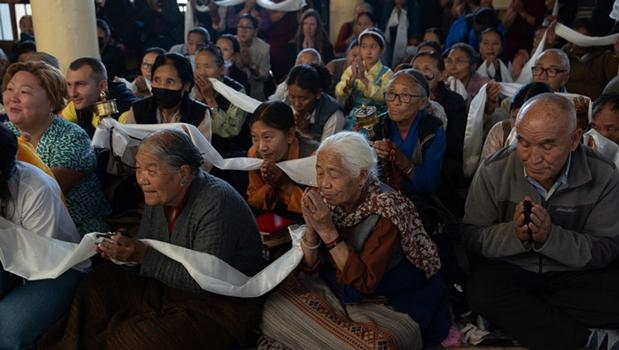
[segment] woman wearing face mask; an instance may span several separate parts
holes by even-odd
[[[317,149],[317,144],[302,137],[297,137],[292,109],[285,103],[278,101],[268,101],[261,104],[255,111],[250,123],[252,141],[253,145],[248,152],[248,157],[259,158],[264,160],[259,170],[249,171],[249,185],[247,191],[248,203],[255,209],[270,211],[281,213],[285,216],[290,213],[301,214],[301,200],[304,189],[293,181],[275,164],[282,161],[302,158],[310,156]]]
[[[133,104],[130,110],[121,115],[119,119],[120,123],[136,124],[186,123],[196,126],[207,139],[211,141],[211,117],[207,106],[191,98],[190,93],[194,83],[192,68],[188,59],[178,54],[168,53],[157,58],[152,68],[152,96],[141,100]]]
[[[342,130],[345,120],[340,105],[335,99],[324,92],[329,86],[330,77],[327,69],[322,66],[305,64],[293,67],[289,74],[286,82],[288,87],[288,101],[293,109],[296,128],[298,132],[309,137],[315,141],[319,142],[329,136]]]
[[[249,83],[247,74],[242,70],[239,67],[240,44],[236,36],[229,34],[223,34],[216,40],[216,46],[221,50],[224,61],[224,71],[223,75],[227,76],[233,79],[243,85],[246,94],[250,95]]]

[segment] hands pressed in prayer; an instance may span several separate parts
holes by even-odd
[[[529,224],[525,226],[525,219],[524,206],[522,202],[516,206],[513,217],[513,223],[515,232],[519,240],[526,241],[529,239],[528,230],[531,230],[533,241],[542,244],[546,242],[550,233],[551,227],[551,221],[549,213],[540,204],[531,201],[530,197],[525,196],[524,200],[528,200],[532,202],[531,214],[530,217]]]
[[[351,65],[352,74],[346,84],[345,91],[346,93],[350,93],[357,79],[360,79],[360,77],[363,73],[364,69],[363,66],[363,62],[361,58],[360,57],[356,57]]]
[[[147,248],[145,244],[138,240],[124,236],[120,234],[116,234],[108,238],[106,238],[96,246],[96,250],[102,257],[123,262],[129,262],[142,263],[146,249]]]
[[[260,168],[260,173],[263,180],[268,184],[274,187],[280,187],[284,183],[289,180],[288,176],[275,164],[275,162],[269,160],[265,160]]]
[[[332,212],[323,199],[323,197],[317,189],[309,189],[305,191],[302,200],[302,210],[303,216],[308,228],[308,231],[316,233],[319,235],[323,242],[331,242],[337,238],[338,234],[332,219]]]

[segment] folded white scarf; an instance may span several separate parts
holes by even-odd
[[[529,60],[526,62],[521,71],[520,75],[516,81],[516,83],[522,84],[526,84],[532,82],[532,68],[538,58],[544,50],[544,46],[546,41],[547,35],[547,29],[543,35],[541,41],[535,49]]]
[[[191,276],[204,290],[221,295],[248,298],[257,297],[263,295],[275,287],[293,271],[303,258],[303,252],[299,244],[304,232],[304,227],[289,230],[292,238],[292,248],[264,269],[252,277],[248,277],[216,256],[155,240],[141,240],[146,245],[183,265]],[[35,280],[55,278],[79,263],[88,259],[96,254],[95,247],[103,239],[95,237],[98,233],[87,233],[79,244],[57,240],[35,234],[5,219],[0,216],[0,260],[5,270],[28,280]]]
[[[610,160],[619,168],[619,146],[613,141],[605,137],[595,130],[593,128],[583,135],[583,145],[589,145],[590,140],[593,139],[595,146],[595,150]]]
[[[581,47],[604,46],[613,45],[619,36],[619,33],[611,35],[601,37],[593,36],[588,36],[580,33],[558,22],[555,28],[555,32],[557,35],[574,44]]]
[[[143,139],[150,134],[158,130],[169,129],[181,130],[189,133],[193,143],[200,151],[205,160],[216,167],[223,170],[236,170],[247,171],[259,169],[264,160],[257,158],[241,157],[224,159],[215,149],[198,129],[194,125],[180,123],[158,124],[121,124],[112,118],[103,118],[95,131],[92,141],[92,146],[96,148],[108,149],[112,146],[115,154],[121,158],[130,142]],[[284,161],[276,164],[296,183],[311,186],[316,186],[315,156],[304,158]]]
[[[457,93],[462,96],[462,98],[466,101],[467,101],[468,95],[466,88],[462,82],[458,79],[452,76],[449,76],[445,82],[448,88],[452,91]]]
[[[249,96],[230,87],[224,83],[218,80],[213,78],[209,78],[209,80],[213,86],[213,89],[225,98],[232,104],[245,111],[249,113],[253,113],[258,106],[259,106],[261,102]]]
[[[391,13],[391,15],[385,29],[385,38],[387,42],[392,44],[393,49],[392,62],[392,67],[394,67],[401,62],[404,58],[408,44],[408,30],[409,24],[406,10],[395,7],[394,8]],[[391,36],[390,28],[397,25],[395,41]]]
[[[484,61],[477,70],[477,73],[487,78],[493,79],[496,72],[496,68],[494,65],[490,64],[486,61]],[[502,61],[498,59],[501,78],[502,82],[509,83],[513,82],[512,73]]]
[[[285,0],[281,2],[277,3],[270,0],[257,0],[256,3],[260,6],[268,10],[287,12],[292,12],[301,10],[305,6],[307,5],[305,0]],[[245,3],[245,0],[223,0],[219,1],[215,1],[215,5],[219,7],[229,7],[234,6]]]

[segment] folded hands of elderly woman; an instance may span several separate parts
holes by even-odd
[[[305,240],[308,241],[315,241],[315,235],[317,234],[323,242],[333,242],[338,236],[338,234],[332,218],[332,212],[317,189],[307,189],[304,194],[302,200],[302,209],[304,220],[307,226]]]

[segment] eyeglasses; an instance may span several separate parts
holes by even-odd
[[[453,59],[448,57],[448,58],[445,59],[445,63],[448,64],[453,64],[462,65],[467,64],[471,61],[467,60],[461,59]]]
[[[387,92],[386,91],[385,96],[386,101],[393,102],[397,97],[401,103],[410,103],[413,98],[423,98],[427,96],[419,95],[414,95],[405,93],[399,94],[392,92]]]
[[[153,66],[154,65],[146,62],[142,62],[141,67],[145,69],[151,69]]]
[[[254,27],[252,26],[239,26],[241,25],[237,26],[237,29],[242,30],[254,30]]]
[[[553,78],[557,76],[557,74],[558,74],[566,72],[566,70],[550,67],[551,68],[546,68],[539,66],[535,66],[531,68],[532,70],[532,74],[536,76],[538,76],[545,72],[547,73],[548,77]]]

